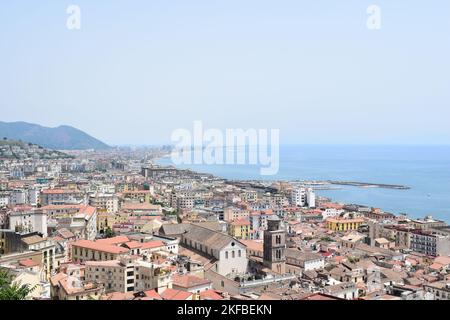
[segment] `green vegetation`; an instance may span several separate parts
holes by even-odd
[[[19,283],[12,283],[12,277],[6,269],[0,269],[0,300],[25,300],[30,293],[34,291],[36,287],[32,287],[28,284],[22,285]]]
[[[108,226],[105,231],[105,237],[108,238],[114,237],[115,234],[114,233],[112,229]]]

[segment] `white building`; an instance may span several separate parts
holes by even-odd
[[[202,253],[207,256],[217,259],[217,261],[212,271],[226,277],[232,277],[236,275],[247,273],[248,261],[246,251],[246,246],[229,235],[225,234],[203,227],[192,224],[188,225],[187,232],[182,234],[181,241],[183,245],[191,248]]]
[[[47,215],[41,210],[16,210],[9,212],[9,220],[8,227],[9,225],[9,230],[13,230],[21,232],[38,232],[42,234],[44,238],[47,237]]]
[[[306,203],[306,189],[303,187],[298,187],[300,188],[296,188],[292,189],[290,196],[290,200],[292,205],[298,206],[300,207],[304,207]]]
[[[32,188],[28,190],[28,203],[31,205],[35,206],[40,203],[40,190],[39,190],[35,188]]]
[[[0,195],[0,208],[5,207],[9,204],[9,197],[6,195]]]
[[[10,192],[10,199],[9,201],[11,205],[17,205],[26,204],[27,202],[27,195],[25,190],[17,189]]]
[[[167,288],[172,288],[172,281],[169,268],[160,265],[135,259],[127,256],[124,256],[117,260],[99,261],[89,261],[85,262],[86,267],[85,272],[85,278],[89,281],[95,281],[104,284],[106,292],[130,292],[143,291],[155,289],[160,293]]]
[[[119,209],[119,201],[117,196],[113,194],[97,193],[98,194],[91,195],[89,198],[89,205],[95,207],[99,210],[105,211],[108,213],[117,213]]]
[[[315,193],[313,189],[311,188],[300,187],[292,189],[290,196],[290,203],[295,206],[302,207],[308,206],[310,208],[314,208],[315,206]]]
[[[308,188],[306,192],[306,202],[308,207],[311,208],[315,208],[315,199],[316,199],[314,190],[312,188]]]

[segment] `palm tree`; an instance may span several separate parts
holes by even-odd
[[[4,269],[0,269],[0,300],[25,300],[29,294],[35,290],[37,286],[31,286],[28,284],[22,285],[16,282],[12,283],[12,278],[8,271]]]

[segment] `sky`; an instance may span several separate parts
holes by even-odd
[[[26,121],[47,126],[72,125],[111,145],[170,143],[171,132],[180,128],[192,129],[194,120],[202,120],[204,128],[280,129],[280,144],[450,144],[450,2],[441,0],[316,0],[312,1],[292,0],[80,0],[64,1],[50,0],[30,1],[2,1],[0,11],[0,121]],[[81,30],[69,30],[66,25],[69,14],[65,11],[69,5],[78,5],[81,10]],[[367,7],[376,4],[381,10],[381,30],[370,30],[367,26]]]

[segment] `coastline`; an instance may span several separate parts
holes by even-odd
[[[229,184],[245,185],[255,188],[276,191],[276,189],[270,187],[271,184],[285,182],[296,184],[301,184],[314,189],[319,197],[331,199],[330,201],[347,205],[354,205],[371,208],[379,208],[383,211],[393,214],[397,216],[406,214],[408,216],[414,219],[419,218],[423,218],[424,215],[412,214],[403,210],[399,210],[397,211],[384,209],[382,205],[370,205],[356,200],[354,201],[343,201],[331,196],[320,194],[323,192],[344,190],[343,187],[347,187],[359,189],[362,191],[369,191],[369,189],[382,189],[402,192],[412,189],[412,187],[399,184],[392,184],[365,182],[354,181],[326,180],[311,180],[289,179],[248,179],[236,178],[230,179],[216,174],[204,172],[190,168],[181,168],[173,164],[160,163],[170,158],[170,154],[158,157],[152,159],[153,165],[164,167],[172,167],[178,170],[188,170],[200,175],[208,175],[215,179],[222,180]],[[447,222],[448,219],[441,219]]]

